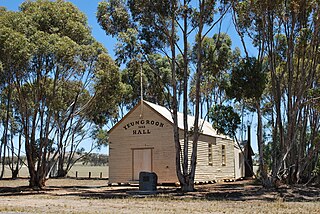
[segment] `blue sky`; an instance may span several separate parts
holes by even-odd
[[[112,58],[116,59],[115,58],[113,49],[116,42],[116,40],[106,35],[97,22],[96,18],[96,14],[98,3],[103,0],[68,0],[72,3],[79,8],[79,10],[86,14],[88,21],[90,27],[91,27],[94,38],[105,46]],[[233,47],[239,47],[241,51],[243,50],[239,37],[236,32],[233,26],[230,16],[227,16],[223,22],[221,31],[226,33],[232,38]],[[17,11],[19,9],[19,5],[25,0],[0,0],[0,6],[4,6],[9,10]],[[251,138],[253,142],[254,151],[258,151],[257,150],[255,133],[256,129],[254,122],[251,126]],[[255,53],[254,49],[249,45],[248,49],[249,55],[254,55]],[[212,31],[212,32],[208,34],[209,37],[213,35],[217,30],[217,28]],[[247,45],[251,43],[250,41],[247,41]],[[245,138],[246,140],[246,135]]]

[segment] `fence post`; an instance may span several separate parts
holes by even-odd
[[[89,172],[89,178],[91,178],[91,172]]]
[[[100,172],[100,179],[102,179],[102,172]]]
[[[76,171],[76,178],[78,178],[78,171]]]

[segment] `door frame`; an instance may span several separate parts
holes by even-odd
[[[132,152],[132,178],[133,182],[135,180],[134,175],[135,175],[134,168],[134,151],[137,150],[150,150],[151,152],[151,172],[153,172],[153,153],[154,147],[145,147],[143,148],[131,148]]]

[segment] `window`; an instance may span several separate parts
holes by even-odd
[[[212,143],[208,143],[208,165],[211,166],[213,165],[213,161],[212,150]]]
[[[221,150],[222,164],[222,166],[225,166],[226,164],[226,154],[225,145],[222,145]]]

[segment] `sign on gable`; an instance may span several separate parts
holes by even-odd
[[[134,135],[151,134],[151,132],[149,128],[147,127],[153,126],[163,128],[165,124],[159,121],[153,120],[146,120],[142,119],[140,120],[136,120],[128,123],[124,126],[122,127],[126,130],[133,129],[132,132],[133,136]]]

